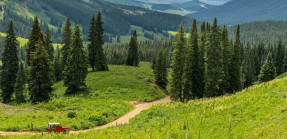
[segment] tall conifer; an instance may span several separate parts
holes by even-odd
[[[273,60],[271,52],[270,51],[265,62],[261,69],[260,74],[258,78],[259,78],[259,82],[261,83],[263,82],[267,82],[271,80],[275,79],[276,75],[276,68],[273,62]]]
[[[49,57],[50,61],[52,62],[54,59],[54,48],[51,40],[52,36],[51,35],[51,30],[50,32],[49,28],[48,26],[45,32],[45,38],[44,36],[45,42],[45,49],[47,50]]]
[[[134,33],[132,37],[131,38],[129,45],[128,52],[128,56],[126,61],[126,65],[131,66],[138,66],[139,64],[139,54],[138,49],[137,34],[135,30]]]
[[[222,47],[223,53],[222,51],[223,57],[223,79],[221,87],[223,92],[223,93],[227,93],[230,85],[229,81],[230,81],[229,67],[230,65],[230,49],[229,45],[230,43],[228,37],[228,32],[226,26],[224,25],[222,32]]]
[[[167,77],[168,73],[167,72],[167,68],[166,57],[162,51],[160,51],[158,55],[158,58],[156,59],[155,70],[154,68],[155,77],[157,85],[159,85],[162,89],[166,89],[166,87],[168,82]]]
[[[285,49],[283,45],[281,40],[280,40],[276,50],[276,57],[275,61],[276,67],[277,72],[276,70],[277,75],[279,75],[283,73],[284,71],[284,55]]]
[[[7,37],[6,35],[4,46],[4,50],[2,54],[2,67],[0,85],[1,83],[2,97],[3,101],[6,102],[10,101],[14,92],[14,86],[16,81],[16,77],[18,70],[18,52],[17,48],[18,48],[17,44],[16,35],[14,31],[13,22],[11,21],[8,28],[7,33]]]
[[[184,74],[185,57],[184,53],[186,52],[186,45],[185,33],[182,23],[179,28],[177,33],[174,38],[173,48],[172,59],[172,70],[171,77],[172,75],[171,86],[171,90],[170,88],[171,94],[171,98],[174,100],[179,100],[182,102],[184,102],[183,93],[183,84],[184,78],[183,74]]]
[[[200,38],[199,45],[200,46],[199,49],[199,72],[198,79],[200,84],[198,85],[199,95],[198,97],[201,98],[204,96],[205,88],[205,75],[204,77],[205,69],[205,57],[206,41],[206,26],[205,21],[201,26]]]
[[[63,31],[62,38],[62,43],[61,41],[62,47],[61,49],[63,57],[62,60],[63,69],[67,64],[67,61],[69,56],[69,52],[71,48],[72,38],[72,31],[71,26],[72,24],[69,17],[68,17],[65,24]]]
[[[26,94],[26,74],[23,64],[22,60],[19,65],[19,69],[17,75],[17,77],[15,87],[15,91],[16,101],[18,104],[26,102],[24,95],[25,92]]]

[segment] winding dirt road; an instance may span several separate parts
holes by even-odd
[[[134,107],[135,107],[134,110],[133,110],[121,117],[116,120],[109,123],[105,125],[99,126],[91,129],[76,131],[71,131],[70,134],[75,134],[87,132],[92,130],[103,129],[108,127],[113,126],[124,124],[127,124],[131,118],[132,118],[139,114],[141,111],[146,110],[153,106],[158,104],[167,103],[171,102],[171,100],[169,96],[166,96],[166,97],[156,101],[147,103],[133,103]],[[0,131],[0,135],[16,135],[33,134],[41,134],[41,132],[26,131],[20,132],[10,132]]]

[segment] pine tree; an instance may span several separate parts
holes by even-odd
[[[27,102],[26,101],[24,96],[24,92],[25,94],[27,90],[26,89],[26,74],[23,64],[23,62],[20,62],[19,66],[19,70],[18,70],[16,82],[15,87],[15,91],[16,101],[18,104],[23,103]]]
[[[61,64],[62,59],[60,50],[59,46],[57,46],[55,54],[54,63],[54,71],[55,81],[60,81],[62,78],[62,68],[63,70],[62,66],[62,62]]]
[[[47,27],[45,34],[45,48],[48,53],[50,61],[52,62],[54,59],[54,50],[53,45],[51,40],[52,36],[51,35],[51,30],[50,32],[49,27]]]
[[[223,93],[227,93],[230,85],[229,81],[230,81],[229,67],[230,63],[230,52],[229,45],[230,43],[228,37],[228,32],[226,26],[224,25],[222,32],[222,47],[223,53],[222,51],[223,57],[223,79],[221,87],[223,92]]]
[[[7,31],[7,35],[5,39],[4,48],[4,50],[2,56],[2,67],[0,85],[1,83],[2,97],[4,102],[9,102],[11,99],[14,92],[14,85],[15,85],[18,68],[18,52],[17,48],[18,48],[17,44],[16,35],[14,31],[13,22],[11,21],[9,25],[9,27]]]
[[[198,86],[200,85],[199,74],[199,55],[198,38],[196,21],[194,18],[192,29],[191,27],[190,37],[188,41],[185,65],[184,82],[184,87],[183,91],[184,99],[188,101],[188,100],[192,98],[201,97],[201,95]]]
[[[256,79],[255,74],[256,74],[255,67],[254,54],[251,48],[250,44],[249,43],[245,49],[244,56],[245,57],[243,63],[243,68],[242,66],[243,70],[242,70],[244,85],[243,83],[244,87],[243,85],[244,88],[251,86]]]
[[[282,42],[280,39],[278,46],[276,50],[276,58],[275,62],[276,68],[277,72],[276,70],[277,75],[279,75],[283,73],[284,71],[284,60],[283,62],[284,58],[284,55],[285,49],[283,45],[282,46]]]
[[[199,95],[198,97],[201,98],[204,96],[205,88],[205,83],[204,79],[205,80],[204,76],[205,70],[205,53],[206,49],[205,51],[206,45],[206,28],[205,30],[206,26],[204,21],[203,24],[201,26],[200,38],[199,47],[200,45],[199,50],[199,72],[198,79],[200,84],[198,85]]]
[[[238,25],[237,29],[236,36],[234,44],[233,53],[231,63],[231,67],[230,80],[231,78],[230,87],[230,91],[233,91],[230,93],[241,90],[241,58],[241,49],[240,32],[240,26]]]
[[[285,48],[284,52],[285,50],[284,55],[284,56],[283,63],[284,61],[283,68],[283,73],[287,72],[287,49]]]
[[[158,55],[158,58],[156,59],[155,70],[154,68],[155,77],[157,85],[159,85],[162,89],[166,89],[167,84],[168,82],[167,77],[168,73],[167,72],[167,68],[166,57],[163,52],[160,51]]]
[[[185,57],[184,53],[186,52],[186,44],[185,33],[182,23],[179,28],[177,33],[174,38],[173,49],[172,58],[172,62],[171,67],[172,65],[172,70],[171,77],[172,75],[170,94],[171,92],[171,98],[174,100],[179,100],[182,102],[184,102],[183,93],[183,85],[184,71]]]
[[[88,57],[86,52],[84,49],[84,48],[81,31],[79,25],[77,24],[75,24],[75,30],[73,34],[72,42],[71,47],[69,54],[67,66],[65,66],[64,75],[64,86],[68,87],[66,94],[70,94],[74,93],[80,89],[81,87],[85,87],[86,85],[85,80],[88,73]]]
[[[62,47],[61,49],[63,58],[62,59],[62,64],[63,68],[67,65],[67,61],[69,56],[69,52],[71,48],[72,36],[72,31],[71,26],[72,24],[69,17],[68,17],[65,24],[63,31],[62,38],[62,43],[61,41]]]
[[[41,27],[39,21],[37,17],[35,17],[32,27],[32,28],[31,32],[29,36],[29,40],[27,46],[28,46],[27,51],[27,62],[28,66],[30,66],[32,54],[37,50],[36,45],[40,39],[43,43],[44,41],[44,36],[41,30]]]
[[[131,66],[138,66],[139,64],[139,55],[138,48],[137,35],[135,30],[134,33],[132,37],[131,38],[129,45],[128,52],[128,56],[126,61],[126,65]]]
[[[265,62],[262,68],[261,69],[260,74],[258,78],[259,78],[259,82],[261,83],[263,82],[267,82],[272,80],[275,79],[276,75],[276,68],[273,62],[272,55],[270,51]]]
[[[222,51],[221,42],[221,36],[218,25],[217,24],[217,19],[215,18],[214,22],[210,30],[210,32],[208,38],[208,42],[206,50],[206,69],[205,76],[206,80],[205,91],[205,96],[208,97],[212,97],[222,95],[223,93],[220,87],[221,87],[222,82],[223,78],[223,71],[222,73],[223,67]]]
[[[32,103],[45,102],[47,102],[50,98],[50,93],[52,92],[53,78],[53,70],[49,57],[48,53],[45,48],[45,45],[43,41],[39,40],[37,44],[36,45],[36,51],[31,54],[31,55],[28,78],[30,82],[29,83],[29,89],[31,97]]]
[[[90,44],[88,45],[89,57],[89,61],[91,68],[92,66],[93,71],[97,70],[98,71],[107,71],[108,69],[107,61],[106,57],[104,53],[103,47],[104,41],[104,31],[102,19],[101,14],[101,12],[98,12],[97,19],[93,16],[90,22],[89,38]]]

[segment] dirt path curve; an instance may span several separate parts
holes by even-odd
[[[99,126],[91,129],[76,131],[71,131],[70,134],[75,134],[87,132],[92,130],[103,129],[109,127],[123,124],[127,124],[131,118],[132,118],[139,114],[141,111],[146,110],[155,105],[163,103],[167,103],[171,102],[171,100],[169,96],[167,96],[159,100],[152,102],[147,103],[143,103],[133,104],[135,107],[133,110],[126,114],[116,120],[109,123],[105,125]],[[33,134],[42,134],[39,132],[28,131],[20,132],[10,132],[0,131],[0,135],[16,135]]]

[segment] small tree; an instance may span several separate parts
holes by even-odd
[[[258,78],[259,78],[259,82],[261,83],[263,82],[267,82],[272,80],[275,79],[276,75],[276,68],[273,62],[273,60],[271,52],[269,52],[266,60],[262,68],[261,69],[260,74]]]
[[[166,56],[162,53],[164,52],[160,52],[158,55],[158,59],[157,57],[156,62],[154,69],[154,72],[157,85],[159,85],[162,89],[166,89],[167,83],[168,83],[167,76],[167,69]]]
[[[26,82],[26,74],[23,64],[23,62],[20,62],[19,67],[19,68],[16,81],[15,87],[15,91],[16,101],[18,104],[26,102],[24,95],[25,92],[26,94],[26,84],[25,86]]]
[[[133,35],[134,36],[132,36],[129,44],[128,55],[126,62],[126,65],[131,66],[138,66],[139,64],[139,55],[138,48],[137,35],[135,30]]]

